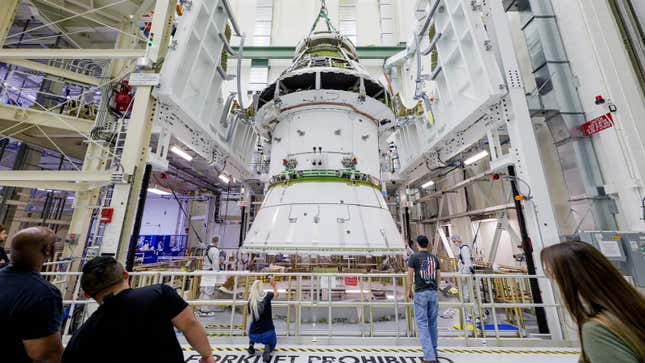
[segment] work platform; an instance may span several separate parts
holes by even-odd
[[[325,346],[313,344],[305,346],[288,345],[283,347],[279,346],[273,355],[270,363],[421,363],[422,352],[418,346],[367,347],[363,346]],[[527,348],[448,347],[439,349],[440,362],[514,363],[518,362],[529,363],[547,362],[551,363],[572,363],[577,362],[580,354],[578,350],[569,348]],[[247,354],[245,345],[217,345],[213,347],[215,358],[218,363],[261,363],[261,351],[254,356]],[[199,362],[199,356],[196,352],[186,349],[185,356],[187,362]]]

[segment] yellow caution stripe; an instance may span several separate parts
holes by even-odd
[[[422,349],[406,348],[355,348],[351,347],[325,348],[310,348],[288,347],[278,347],[275,352],[304,353],[422,353]],[[513,354],[536,355],[549,355],[562,354],[577,355],[581,352],[573,350],[546,350],[510,349],[477,349],[441,348],[437,350],[442,353],[471,354]],[[214,352],[246,352],[246,348],[240,347],[214,347],[212,348]],[[185,347],[184,351],[192,351],[191,347]],[[229,334],[222,334],[218,336],[226,336]],[[263,349],[257,349],[259,352]]]

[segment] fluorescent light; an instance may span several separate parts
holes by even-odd
[[[156,194],[159,195],[169,195],[172,193],[156,188],[152,187],[154,188],[149,188],[146,190],[150,193]]]
[[[486,151],[484,150],[466,159],[464,162],[465,165],[470,165],[488,156],[489,155],[488,151]]]
[[[424,190],[425,189],[435,184],[434,181],[431,180],[425,183],[421,186]]]
[[[179,156],[188,161],[190,161],[194,158],[193,157],[180,148],[176,146],[172,146],[170,150],[172,152]]]
[[[231,181],[230,180],[229,177],[225,176],[227,175],[221,174],[218,176],[220,180],[227,184]]]

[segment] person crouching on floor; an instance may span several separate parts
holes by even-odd
[[[270,280],[270,284],[273,290],[272,292],[264,292],[264,283],[260,280],[256,280],[251,287],[250,292],[248,306],[248,311],[252,318],[249,330],[249,341],[248,353],[252,355],[255,354],[254,343],[264,344],[263,361],[268,363],[271,359],[271,352],[274,351],[277,344],[277,338],[273,321],[271,303],[273,299],[278,297],[278,293],[275,280],[271,275]]]

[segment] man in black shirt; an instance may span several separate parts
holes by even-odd
[[[437,361],[438,325],[437,327],[438,306],[437,287],[440,280],[440,269],[439,260],[428,251],[429,239],[422,235],[417,237],[418,251],[410,256],[407,264],[408,268],[408,276],[409,296],[414,302],[414,308],[417,325],[418,336],[421,342],[423,353],[423,363],[433,363]]]
[[[169,285],[156,285],[135,289],[130,288],[127,273],[121,264],[111,257],[98,257],[85,264],[80,282],[84,292],[101,305],[73,336],[66,348],[63,357],[63,363],[112,363],[116,362],[125,363],[153,362],[184,363],[184,358],[182,349],[177,339],[174,328],[180,330],[194,349],[202,356],[200,363],[215,363],[206,333],[188,305]]]
[[[54,252],[55,234],[49,228],[34,227],[19,231],[12,239],[12,252],[10,264],[0,270],[0,352],[2,362],[19,363],[44,362],[59,363],[63,350],[60,332],[62,312],[62,299],[58,289],[41,277],[39,273],[43,264]]]

